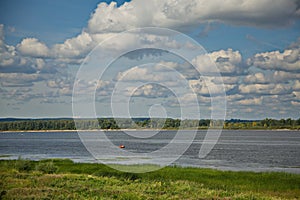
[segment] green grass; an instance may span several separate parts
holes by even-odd
[[[170,167],[166,167],[159,170],[147,173],[127,173],[118,171],[101,164],[75,163],[69,160],[65,160],[57,159],[53,160],[33,161],[19,159],[17,160],[4,160],[0,161],[0,199],[300,199],[300,175],[284,173],[269,173],[237,172],[221,171],[209,169]],[[150,166],[132,166],[137,169]]]
[[[6,154],[1,154],[3,155],[0,155],[0,158],[6,158],[11,156]]]

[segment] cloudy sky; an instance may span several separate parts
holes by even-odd
[[[98,117],[117,116],[127,116],[122,110],[125,106],[132,116],[143,116],[194,117],[209,118],[213,109],[217,110],[226,107],[226,118],[259,119],[268,117],[277,118],[300,118],[300,0],[292,0],[161,0],[103,1],[95,0],[86,1],[78,0],[71,1],[9,0],[1,0],[0,5],[0,104],[1,108],[0,117],[73,117],[72,103],[79,107],[74,116],[90,116],[85,111],[92,107]],[[157,27],[150,29],[138,29],[144,27]]]

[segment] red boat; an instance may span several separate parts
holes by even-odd
[[[119,148],[125,148],[125,146],[123,145],[119,145]]]

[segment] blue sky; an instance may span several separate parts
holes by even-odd
[[[232,0],[223,5],[223,1],[216,0],[210,1],[138,1],[118,2],[93,0],[88,1],[78,0],[73,1],[3,0],[0,4],[1,39],[0,44],[1,110],[0,117],[53,117],[72,116],[72,99],[74,84],[79,79],[75,77],[85,57],[90,55],[92,61],[95,54],[89,54],[93,48],[110,37],[120,38],[123,31],[145,27],[159,27],[178,31],[190,37],[192,40],[181,41],[174,39],[173,44],[196,40],[206,51],[191,59],[191,63],[197,68],[206,68],[203,59],[209,56],[223,78],[223,84],[215,87],[224,87],[227,103],[226,118],[259,119],[267,117],[280,118],[300,118],[300,19],[299,1],[293,0],[245,0],[238,4]],[[202,107],[201,116],[209,119],[211,111],[207,92],[207,85],[216,83],[216,77],[202,78],[183,70],[185,65],[184,61],[176,59],[166,52],[149,52],[145,51],[121,57],[102,80],[89,80],[80,87],[90,91],[95,86],[97,116],[111,116],[110,98],[118,76],[134,71],[135,76],[148,77],[143,79],[126,78],[126,84],[142,82],[146,85],[136,89],[131,94],[131,112],[138,116],[147,116],[152,105],[163,105],[170,117],[181,117],[177,107],[172,105],[176,97],[164,88],[151,85],[149,81],[149,73],[154,80],[161,80],[162,72],[156,74],[155,65],[145,68],[139,65],[148,61],[159,63],[166,62],[180,73],[184,73],[187,82],[196,95]],[[114,53],[122,51],[139,40],[148,42],[138,47],[157,46],[156,41],[164,41],[166,49],[175,48],[167,44],[172,38],[153,33],[151,37],[147,35],[142,40],[137,35],[131,44],[129,39],[116,44]],[[108,53],[112,47],[106,47]],[[96,64],[90,71],[96,70]],[[181,52],[190,51],[182,48]],[[165,81],[171,78],[164,76]],[[167,82],[172,86],[177,84]]]

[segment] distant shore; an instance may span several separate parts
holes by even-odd
[[[194,119],[152,118],[135,118],[131,119],[123,118],[104,118],[90,119],[86,118],[73,120],[75,119],[56,118],[54,119],[19,119],[7,118],[1,119],[0,117],[0,131],[7,131],[12,132],[16,131],[21,132],[71,132],[77,129],[84,131],[97,131],[101,130],[106,131],[154,131],[185,130],[202,130],[213,129],[236,130],[300,130],[300,119],[290,119],[292,118],[278,120],[274,119],[252,120],[246,120],[234,119],[228,120]]]
[[[88,132],[107,131],[111,131],[109,132],[118,131],[174,131],[181,130],[190,131],[199,130],[197,131],[205,130],[209,130],[207,129],[151,129],[147,128],[149,129],[96,129],[78,130],[16,130],[0,131],[0,133],[12,133],[17,132],[22,133],[33,132],[31,133],[56,132],[79,132],[77,131],[84,132]],[[248,131],[300,131],[299,129],[285,129],[287,128],[281,129],[228,129],[224,128],[221,130],[232,131],[241,131],[239,130]]]
[[[18,132],[22,133],[29,132],[75,132],[79,131],[84,132],[88,132],[105,131],[167,131],[178,130],[176,129],[87,129],[85,130],[14,130],[4,131],[0,131],[0,133],[5,133]],[[196,129],[183,129],[186,130],[198,130]],[[207,129],[203,129],[201,130],[205,130]]]

